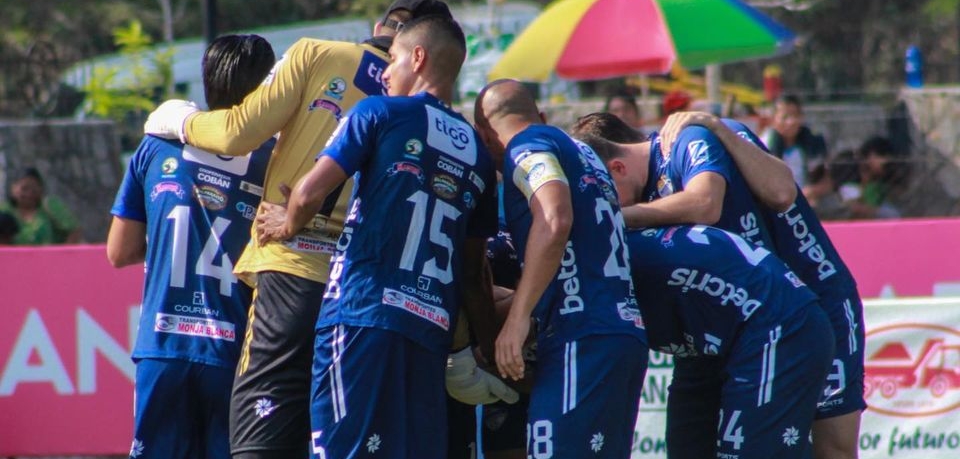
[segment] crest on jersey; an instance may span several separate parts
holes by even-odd
[[[173,174],[177,169],[179,164],[176,158],[171,157],[164,160],[161,167],[162,174],[168,175]]]
[[[326,96],[339,100],[343,99],[343,95],[347,88],[347,84],[345,80],[339,77],[336,77],[328,83],[324,92]]]
[[[423,147],[422,143],[419,139],[413,138],[406,142],[404,147],[406,155],[416,158],[422,153]]]

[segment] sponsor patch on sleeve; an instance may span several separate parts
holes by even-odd
[[[513,179],[515,184],[529,201],[534,193],[542,186],[552,181],[560,181],[568,185],[567,179],[556,157],[550,153],[540,152],[528,152],[521,155],[514,173]]]

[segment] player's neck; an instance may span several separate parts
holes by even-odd
[[[410,96],[418,93],[425,92],[437,98],[449,107],[452,105],[453,93],[453,87],[449,85],[436,84],[419,78],[415,83],[410,92]]]

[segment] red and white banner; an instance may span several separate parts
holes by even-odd
[[[134,367],[129,357],[136,333],[143,274],[141,266],[114,270],[107,262],[103,245],[31,248],[0,248],[0,292],[5,303],[0,324],[0,456],[101,455],[127,453],[132,438],[133,386]],[[862,458],[897,456],[907,458],[960,457],[960,426],[953,422],[960,414],[960,305],[929,299],[867,303],[867,371],[871,408],[865,415],[860,442]],[[960,232],[960,219],[829,224],[827,230],[855,276],[864,298],[960,295],[960,261],[952,242]],[[664,457],[662,418],[672,361],[669,357],[654,354],[643,393],[643,405],[634,444],[634,457]]]

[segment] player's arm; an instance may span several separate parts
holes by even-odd
[[[114,267],[119,268],[144,261],[146,252],[146,224],[141,221],[114,216],[109,230],[107,242],[107,256],[110,262]]]
[[[491,271],[485,255],[486,251],[486,238],[472,237],[465,240],[464,247],[463,291],[462,306],[463,312],[470,325],[478,345],[484,358],[491,362],[494,357],[494,344],[499,328],[495,313]]]
[[[672,194],[648,203],[640,203],[622,208],[623,216],[627,227],[636,228],[680,224],[698,224],[713,225],[719,220],[723,209],[723,201],[726,190],[726,179],[721,175],[714,172],[701,172],[688,181],[684,186],[684,190]]]
[[[496,343],[496,360],[501,376],[518,380],[524,377],[524,362],[522,356],[523,345],[529,332],[532,311],[559,268],[573,222],[573,214],[570,190],[566,181],[552,180],[539,187],[531,197],[529,203],[532,219],[528,240],[525,249],[523,273],[513,297],[513,301],[505,323]]]
[[[670,116],[660,132],[662,151],[669,151],[682,129],[689,125],[700,125],[706,127],[718,138],[734,161],[754,196],[766,206],[779,212],[784,211],[794,204],[797,194],[797,189],[790,169],[783,161],[768,153],[751,141],[739,135],[719,118],[711,114],[702,112],[679,112]]]
[[[272,241],[288,240],[306,226],[321,208],[327,196],[342,183],[346,180],[348,176],[342,167],[331,157],[324,155],[319,158],[311,169],[296,184],[292,189],[286,208],[268,203],[261,203],[262,211],[256,220],[257,226],[258,243],[262,245]]]

